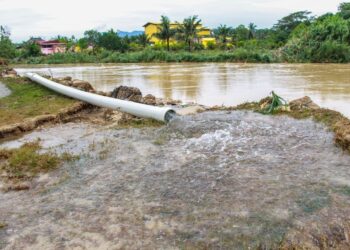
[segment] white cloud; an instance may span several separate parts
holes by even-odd
[[[98,27],[111,28],[122,30],[142,30],[142,25],[148,21],[157,21],[162,14],[168,15],[172,20],[181,20],[189,15],[198,14],[206,26],[214,27],[221,23],[235,26],[241,23],[246,24],[253,22],[262,27],[268,27],[275,23],[279,18],[297,10],[310,10],[315,14],[320,14],[331,11],[335,12],[340,2],[345,0],[296,0],[292,1],[272,0],[178,0],[174,1],[154,0],[136,0],[118,1],[114,0],[82,1],[62,0],[58,1],[36,0],[27,1],[11,0],[0,0],[0,24],[9,26],[12,32],[12,38],[17,41],[26,39],[30,36],[41,36],[49,38],[58,34],[81,36],[84,30]]]

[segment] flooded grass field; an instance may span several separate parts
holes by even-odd
[[[232,112],[210,112],[178,118],[164,127],[136,129],[119,129],[94,125],[73,123],[45,128],[27,135],[20,139],[2,144],[1,147],[17,147],[27,141],[41,139],[43,148],[61,153],[68,152],[81,156],[76,162],[68,163],[58,171],[40,176],[29,191],[0,193],[0,222],[7,226],[0,228],[0,248],[9,249],[207,249],[273,249],[285,244],[322,247],[328,250],[333,244],[340,246],[349,232],[350,199],[350,156],[334,146],[333,134],[321,125],[309,120],[296,120],[283,116],[272,117],[249,112],[237,111]]]

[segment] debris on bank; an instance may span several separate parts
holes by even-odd
[[[7,78],[15,78],[19,77],[16,71],[12,68],[5,68],[1,71],[0,76],[0,77]]]
[[[276,92],[272,91],[271,94],[272,96],[262,105],[261,106],[261,110],[260,112],[264,114],[271,114],[276,110],[280,109],[285,110],[287,110],[288,106],[288,103],[281,97],[274,93]]]

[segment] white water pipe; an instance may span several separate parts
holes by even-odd
[[[119,111],[134,115],[138,117],[149,118],[164,122],[168,122],[176,113],[173,109],[166,107],[159,107],[142,104],[103,96],[83,91],[70,87],[65,86],[52,81],[45,78],[35,73],[27,73],[24,75],[33,81],[38,83],[54,91],[59,93],[70,97],[76,99],[92,104],[96,106],[119,110]]]

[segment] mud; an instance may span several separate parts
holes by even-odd
[[[69,123],[47,128],[1,146],[17,147],[22,143],[40,138],[45,148],[59,152],[69,152],[81,155],[80,160],[65,165],[57,171],[41,176],[35,180],[35,188],[28,191],[0,193],[0,222],[7,225],[0,233],[0,245],[5,249],[181,249],[245,249],[290,247],[331,248],[345,249],[349,247],[349,234],[350,156],[334,146],[333,141],[334,135],[326,127],[311,120],[297,120],[283,116],[264,116],[256,113],[241,111],[205,112],[180,118],[161,128],[126,129],[112,128],[99,125]]]

